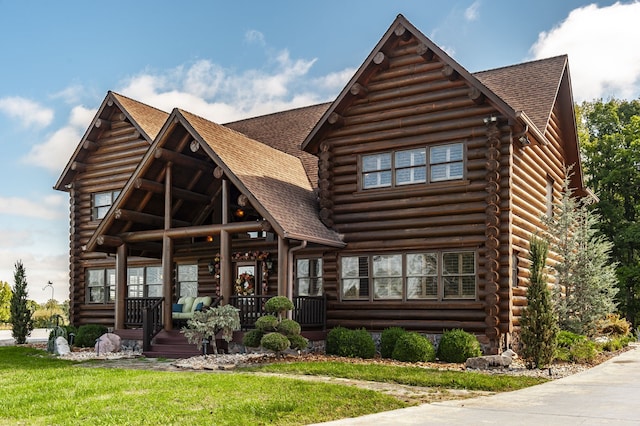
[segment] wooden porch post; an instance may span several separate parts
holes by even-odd
[[[124,243],[117,247],[116,258],[116,287],[115,310],[115,330],[120,330],[125,328],[126,300],[128,290],[127,283],[127,244]]]
[[[278,236],[278,296],[287,296],[287,281],[289,265],[288,264],[288,257],[289,245],[288,241],[280,236]]]
[[[165,233],[162,239],[162,266],[164,306],[163,313],[164,330],[172,330],[172,311],[171,313],[172,299],[173,267],[173,240]],[[165,170],[165,194],[164,217],[164,230],[170,230],[172,220],[171,216],[172,196],[172,162],[167,162]]]
[[[223,229],[220,233],[220,253],[221,257],[220,262],[220,293],[223,298],[222,301],[223,304],[229,303],[232,292],[232,283],[233,275],[231,257],[231,238],[229,232]],[[228,224],[229,217],[229,183],[227,179],[222,179],[222,224],[224,225]]]

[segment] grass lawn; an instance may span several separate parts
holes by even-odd
[[[0,424],[27,424],[31,425],[68,424],[112,425],[137,424],[169,425],[174,424],[258,425],[267,424],[281,425],[313,423],[401,408],[408,405],[392,397],[373,391],[353,387],[283,378],[258,376],[245,373],[156,372],[152,371],[88,368],[47,356],[44,352],[24,347],[0,347]]]
[[[280,363],[256,366],[218,374],[189,371],[183,372],[166,372],[105,368],[89,368],[53,357],[42,351],[25,347],[0,347],[0,424],[73,424],[84,423],[96,425],[153,424],[211,424],[222,425],[305,424],[358,416],[405,407],[409,404],[382,393],[350,386],[306,381],[280,377],[253,375],[254,371],[276,373],[326,376],[443,389],[464,389],[472,391],[510,391],[542,383],[546,379],[526,377],[497,376],[468,372],[435,370],[418,367],[375,364],[355,364],[335,361]]]

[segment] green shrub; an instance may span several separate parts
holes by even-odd
[[[290,348],[293,349],[303,350],[307,349],[308,345],[308,339],[307,339],[299,334],[295,334],[297,335],[292,335],[288,337],[288,338],[290,342]]]
[[[482,352],[480,344],[474,335],[459,329],[455,329],[444,332],[440,341],[437,352],[437,356],[440,361],[456,363],[464,363],[468,358],[481,356]]]
[[[265,311],[268,313],[273,313],[278,315],[278,317],[282,318],[285,312],[294,309],[294,306],[291,300],[284,296],[277,296],[269,299],[265,304]]]
[[[264,332],[257,329],[254,329],[249,331],[244,334],[242,342],[244,346],[249,347],[259,347],[261,342],[262,337],[264,336]]]
[[[595,343],[589,340],[581,340],[572,345],[569,351],[570,351],[571,361],[578,363],[590,363],[594,360],[598,353]]]
[[[286,318],[281,320],[281,321],[277,327],[277,331],[283,334],[288,337],[294,336],[295,335],[299,335],[301,331],[301,327],[298,322]]]
[[[277,318],[272,315],[266,315],[257,319],[255,324],[255,328],[263,332],[269,332],[276,331],[279,323]]]
[[[380,348],[381,358],[391,358],[394,349],[397,341],[399,337],[406,333],[406,330],[400,327],[391,327],[386,329],[381,333]]]
[[[631,329],[631,325],[625,318],[620,318],[620,314],[608,314],[604,319],[600,320],[597,324],[597,333],[602,335],[617,336],[626,336],[630,334]]]
[[[561,330],[563,331],[559,331],[556,337],[556,343],[559,348],[563,348],[570,349],[574,344],[588,340],[586,336],[574,333],[566,330]]]
[[[106,327],[102,325],[92,324],[87,324],[79,327],[75,338],[74,345],[80,347],[94,347],[97,339],[108,331]]]
[[[351,330],[341,327],[336,327],[327,334],[327,353],[340,356],[355,358],[360,358],[369,359],[375,357],[375,343],[370,335],[365,329]]]
[[[290,347],[290,342],[288,338],[282,334],[276,332],[272,332],[267,334],[262,337],[260,344],[263,348],[277,352],[284,351]]]
[[[392,358],[399,361],[410,362],[426,362],[435,360],[435,350],[431,342],[426,338],[415,332],[408,332],[400,337],[397,341],[394,350],[392,354]]]

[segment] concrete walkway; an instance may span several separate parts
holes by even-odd
[[[27,337],[27,343],[47,343],[48,339],[51,329],[33,329],[29,337]],[[0,346],[10,346],[15,344],[15,341],[12,336],[12,332],[9,328],[9,330],[0,330]]]
[[[345,419],[326,423],[322,425],[431,425],[435,424],[458,425],[473,425],[496,424],[512,426],[525,425],[640,425],[640,347],[637,347],[586,371],[561,379],[517,391],[464,400],[439,402],[350,419]]]

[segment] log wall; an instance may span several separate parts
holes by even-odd
[[[503,332],[509,330],[510,266],[509,234],[510,190],[510,151],[509,126],[487,128],[484,118],[500,116],[496,109],[479,99],[474,90],[436,57],[420,56],[421,46],[412,38],[386,47],[387,68],[381,67],[366,81],[358,81],[357,93],[367,93],[363,98],[354,98],[346,108],[328,121],[336,123],[324,136],[318,147],[320,216],[324,223],[343,235],[348,246],[340,252],[327,253],[324,260],[324,284],[328,299],[328,326],[364,327],[371,330],[380,330],[393,325],[426,332],[440,333],[443,329],[462,328],[477,333],[485,345],[496,351]],[[477,298],[473,300],[420,301],[340,301],[339,257],[370,253],[402,253],[415,250],[440,250],[444,249],[469,250],[476,252]],[[362,190],[359,186],[359,159],[362,155],[458,142],[463,143],[465,150],[465,170],[463,180],[411,185],[395,188]]]

